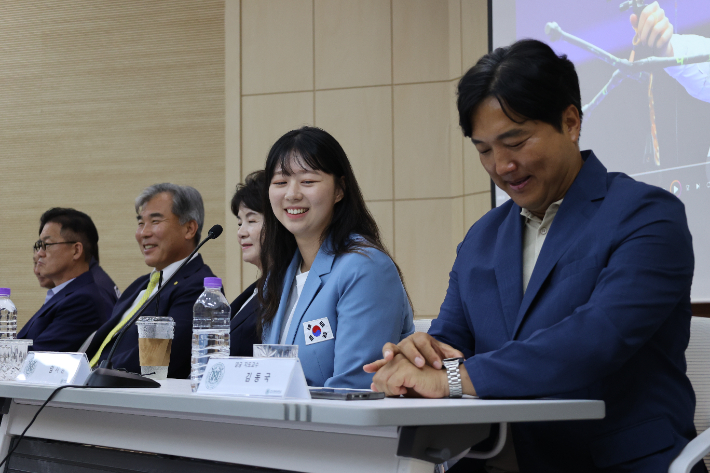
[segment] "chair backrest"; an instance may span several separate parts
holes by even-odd
[[[710,318],[698,317],[692,317],[691,324],[691,332],[689,345],[686,351],[687,369],[687,374],[693,386],[696,397],[696,409],[694,418],[696,430],[700,433],[710,428]],[[710,454],[704,458],[706,465],[710,471]]]
[[[429,329],[432,321],[432,319],[414,319],[415,332],[422,332],[426,333]]]

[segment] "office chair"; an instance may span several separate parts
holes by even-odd
[[[710,419],[710,318],[692,317],[691,324],[691,332],[689,345],[686,351],[687,369],[687,374],[693,386],[696,396],[695,425],[699,435],[687,445],[670,465],[669,473],[688,473],[695,464],[704,458],[706,466],[710,471]]]

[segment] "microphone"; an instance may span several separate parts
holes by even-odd
[[[219,237],[221,235],[223,231],[223,227],[220,225],[214,225],[208,232],[208,239],[206,239],[203,243],[207,241],[209,239],[215,239]]]
[[[157,388],[161,385],[154,380],[142,376],[138,374],[130,373],[125,371],[112,369],[111,360],[116,348],[129,328],[134,324],[153,300],[158,297],[160,293],[178,273],[192,258],[203,245],[208,241],[219,237],[223,231],[223,227],[219,225],[214,225],[208,232],[208,236],[201,242],[197,246],[176,270],[162,285],[155,294],[151,296],[123,327],[119,332],[107,357],[89,376],[83,386],[103,387],[108,388]]]

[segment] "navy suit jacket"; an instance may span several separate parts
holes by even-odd
[[[458,250],[444,302],[428,333],[466,353],[465,366],[480,398],[550,397],[570,399],[599,399],[606,402],[606,418],[592,421],[522,423],[513,425],[513,439],[521,471],[570,472],[623,471],[666,472],[671,461],[696,434],[693,422],[695,396],[686,372],[685,350],[689,341],[690,293],[694,264],[692,243],[682,202],[665,190],[635,181],[622,173],[609,173],[590,150],[582,152],[585,163],[564,199],[549,230],[525,293],[522,284],[522,247],[524,223],[520,207],[511,201],[487,213],[471,228]]]
[[[37,313],[27,322],[19,333],[17,338],[33,340],[33,351],[54,351],[73,352],[77,351],[88,337],[108,319],[113,307],[104,297],[100,288],[95,282],[90,270],[77,277],[41,307]]]
[[[96,283],[102,291],[102,294],[109,303],[114,306],[120,296],[120,291],[114,282],[93,257],[90,264],[90,269]]]
[[[190,374],[190,368],[193,306],[204,289],[204,278],[215,276],[198,254],[193,260],[186,264],[162,292],[158,298],[150,303],[145,310],[144,315],[155,316],[156,300],[160,299],[158,316],[171,316],[176,323],[168,373],[169,378],[187,378]],[[108,322],[100,327],[87,350],[87,356],[91,360],[106,337],[133,303],[140,292],[148,287],[150,273],[140,277],[127,288],[119,299]],[[140,373],[137,326],[133,325],[127,331],[116,350],[111,361],[114,368],[122,368],[130,372]],[[100,361],[105,360],[115,341],[115,337],[102,351]]]
[[[254,292],[256,286],[256,282],[250,286],[232,302],[231,307],[230,338],[230,356],[253,356],[253,344],[260,344],[261,340],[257,336],[256,325],[259,314],[259,304],[258,299],[255,295],[245,306],[245,303]]]

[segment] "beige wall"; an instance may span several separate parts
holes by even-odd
[[[468,227],[490,207],[489,181],[471,144],[464,144],[455,107],[455,85],[462,74],[487,48],[486,0],[241,0],[241,176],[262,167],[270,147],[277,138],[289,130],[307,124],[324,128],[338,139],[349,156],[369,206],[378,221],[387,245],[404,272],[417,317],[435,317],[443,299],[456,247]],[[255,280],[256,272],[251,265],[244,265],[242,283],[243,287]]]
[[[224,236],[201,251],[216,274],[225,278],[225,289],[230,300],[257,276],[251,266],[241,264],[235,220],[227,207],[237,181],[262,165],[271,144],[286,131],[310,123],[332,132],[348,153],[368,203],[381,228],[386,244],[403,270],[418,317],[435,316],[444,296],[448,273],[465,230],[490,207],[489,182],[470,143],[465,143],[459,130],[454,101],[455,84],[462,73],[487,49],[486,0],[187,0],[102,2],[69,0],[63,2],[10,0],[0,3],[0,101],[2,172],[0,224],[5,231],[0,241],[0,286],[11,286],[22,324],[39,308],[45,296],[31,273],[30,256],[40,214],[51,206],[72,206],[91,214],[99,228],[102,264],[122,289],[146,270],[133,238],[135,225],[132,201],[141,188],[162,180],[196,186],[205,199],[208,227],[216,223],[226,226]]]
[[[225,222],[225,127],[225,52],[224,3],[220,1],[150,1],[129,0],[98,2],[93,0],[25,1],[0,1],[0,154],[1,158],[0,213],[0,286],[11,286],[21,325],[43,304],[45,291],[39,288],[31,270],[32,244],[37,238],[40,214],[52,206],[72,206],[91,215],[99,230],[101,264],[122,289],[147,270],[134,238],[136,225],[133,200],[146,185],[166,181],[191,185],[200,190],[205,202],[208,225]],[[224,274],[225,243],[217,241],[202,252],[216,274]]]

